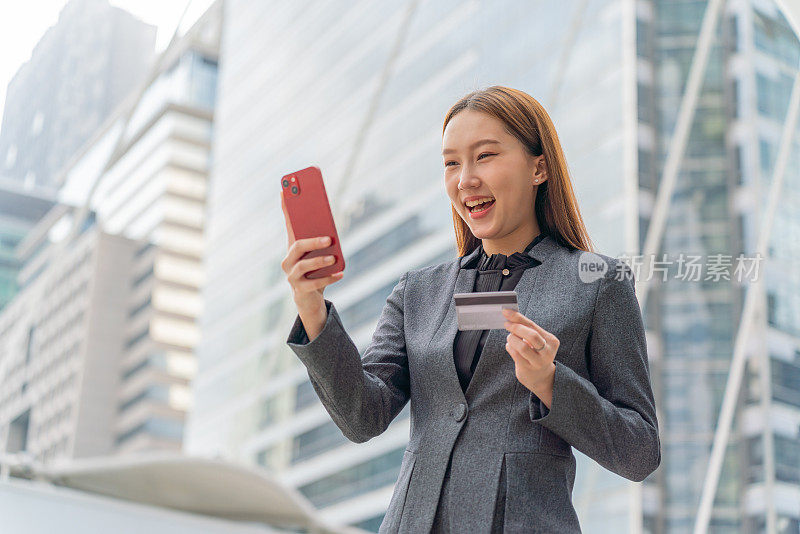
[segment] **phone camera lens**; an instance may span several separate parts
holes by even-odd
[[[290,182],[286,179],[283,179],[282,183],[283,185],[283,187],[288,187],[289,183]]]
[[[292,188],[291,190],[293,194],[297,194],[298,190],[297,186],[292,186]]]

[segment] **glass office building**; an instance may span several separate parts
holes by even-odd
[[[755,257],[760,223],[766,207],[776,155],[794,78],[800,64],[800,42],[774,1],[727,2],[719,16],[702,85],[657,258],[671,260],[666,281],[655,279],[646,310],[648,329],[657,344],[651,344],[651,364],[658,403],[662,446],[662,464],[655,476],[659,506],[643,511],[646,532],[687,532],[694,527],[742,313],[746,287],[733,275],[736,255]],[[759,263],[767,290],[764,315],[756,319],[747,344],[747,378],[741,388],[709,522],[709,532],[765,532],[767,517],[770,513],[777,532],[798,532],[800,505],[800,353],[800,303],[797,273],[789,265],[800,257],[798,233],[799,140],[795,137],[765,261]],[[660,0],[648,3],[638,22],[638,58],[653,74],[651,83],[639,83],[639,121],[643,130],[652,132],[653,146],[639,146],[639,172],[641,239],[642,246],[669,150],[707,2]],[[701,256],[704,265],[701,278],[690,283],[680,279],[677,259],[680,254]],[[761,399],[760,357],[769,357],[772,398]],[[763,436],[772,427],[774,473],[765,476]],[[730,279],[713,274],[715,257],[727,262]]]
[[[104,232],[136,242],[129,269],[116,278],[116,286],[125,290],[114,303],[125,319],[118,353],[105,352],[106,360],[113,362],[113,385],[103,376],[97,379],[107,397],[101,403],[113,402],[113,417],[103,421],[103,430],[112,433],[113,443],[101,451],[125,454],[182,449],[185,417],[192,404],[191,383],[196,371],[195,347],[200,334],[196,318],[202,311],[202,301],[205,201],[213,125],[221,6],[217,2],[169,45],[161,55],[146,84],[135,89],[61,175],[65,178],[58,199],[66,205],[85,206],[95,212],[98,224]],[[113,339],[114,333],[109,330],[105,337]],[[72,457],[66,447],[65,458]]]
[[[21,267],[21,262],[17,254],[17,247],[31,229],[52,207],[55,202],[55,197],[50,189],[42,188],[26,189],[18,182],[0,175],[0,311],[14,298],[18,291],[17,277]]]
[[[633,148],[624,139],[635,139],[635,108],[626,109],[620,94],[625,84],[635,93],[635,57],[624,58],[619,35],[626,34],[635,46],[630,7],[616,1],[561,3],[545,10],[514,1],[488,6],[479,2],[355,2],[320,4],[226,2],[207,231],[207,280],[194,409],[187,428],[187,451],[260,463],[303,492],[329,519],[377,530],[389,500],[409,434],[408,405],[383,435],[359,445],[346,441],[316,397],[304,368],[284,343],[296,311],[279,264],[286,252],[286,236],[279,198],[279,177],[312,164],[320,165],[335,211],[347,265],[345,278],[325,291],[336,302],[351,338],[364,351],[386,298],[403,272],[456,257],[449,202],[442,183],[441,128],[445,112],[459,97],[473,89],[496,83],[521,88],[538,98],[551,113],[566,151],[584,215],[599,250],[615,255],[626,249],[625,217],[635,205],[635,172],[625,159]],[[628,524],[626,480],[602,471],[589,499],[583,498],[587,521],[602,511],[610,528]],[[583,470],[579,468],[575,497],[579,497]],[[570,29],[553,39],[552,27]]]
[[[326,288],[324,296],[335,302],[349,334],[363,355],[390,290],[405,271],[454,259],[457,255],[440,151],[442,122],[449,107],[468,91],[496,84],[520,88],[537,98],[550,113],[563,145],[583,216],[597,251],[613,256],[635,253],[643,243],[705,3],[619,0],[572,0],[555,3],[426,1],[254,3],[226,1],[206,238],[206,281],[194,401],[185,444],[188,452],[260,464],[307,496],[329,520],[377,531],[389,501],[409,432],[408,405],[384,433],[361,445],[346,440],[316,397],[305,369],[284,342],[296,312],[280,263],[286,253],[286,233],[279,200],[281,176],[313,164],[321,167],[347,264],[343,280]],[[585,532],[684,532],[695,516],[737,324],[742,288],[695,284],[654,286],[648,308],[648,339],[664,449],[662,466],[640,485],[619,477],[573,449],[578,465],[573,499]],[[730,74],[722,65],[735,43],[756,42],[756,35],[733,28],[754,23],[755,4],[740,2],[727,9],[720,23],[722,44],[715,44],[663,243],[663,252],[700,250],[702,254],[752,250],[754,240],[734,240],[750,223],[730,205],[738,190],[728,182],[735,149],[724,135],[733,123]],[[712,522],[714,532],[724,524],[743,525],[747,518],[738,513],[747,491],[728,467],[734,460],[726,462]],[[779,42],[765,45],[775,62],[797,42],[770,1],[762,44],[783,28]],[[764,106],[775,106],[774,89],[765,89]],[[750,84],[755,74],[737,71]],[[777,146],[774,134],[763,141]]]
[[[132,88],[144,83],[153,61],[157,27],[143,22],[123,9],[112,5],[106,0],[72,0],[61,3],[57,22],[47,29],[8,84],[0,132],[0,174],[29,188],[35,186],[56,191],[60,185],[61,172],[71,161],[124,100]],[[23,24],[25,15],[6,6],[3,17],[19,27]],[[46,17],[43,11],[37,11],[37,17]]]

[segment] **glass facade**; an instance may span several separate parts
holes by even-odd
[[[357,497],[371,490],[381,488],[394,483],[397,479],[405,448],[402,446],[391,451],[374,457],[367,461],[352,466],[300,487],[299,489],[316,507],[324,507]]]
[[[765,311],[758,324],[765,345],[754,351],[755,358],[748,362],[748,379],[744,385],[743,431],[742,436],[747,477],[742,499],[743,508],[747,511],[741,519],[744,532],[766,532],[771,511],[776,532],[800,532],[800,513],[796,505],[800,500],[800,399],[797,394],[800,389],[800,271],[794,266],[800,257],[800,125],[795,125],[779,198],[774,214],[774,222],[767,248],[768,256],[764,267],[765,295]],[[750,172],[743,173],[743,185],[754,198],[753,209],[743,214],[743,250],[755,251],[760,221],[767,206],[793,83],[800,67],[800,41],[781,12],[770,2],[753,2],[752,12],[736,14],[739,25],[752,23],[753,43],[742,43],[754,56],[752,67],[756,90],[755,104],[739,101],[739,105],[751,118]],[[753,495],[762,491],[764,496],[756,500]],[[759,371],[766,373],[767,381],[760,378]],[[764,381],[768,384],[769,394],[764,390]],[[765,469],[770,463],[771,473]]]
[[[0,308],[1,310],[12,298],[17,292],[16,277],[19,267],[19,262],[15,259],[14,250],[19,242],[24,236],[24,233],[14,228],[10,228],[8,224],[3,229],[0,235]]]
[[[662,440],[661,476],[649,481],[656,490],[656,506],[646,507],[644,525],[653,532],[687,532],[694,527],[740,321],[745,288],[732,277],[709,279],[707,268],[714,255],[754,255],[779,139],[800,57],[800,43],[774,2],[752,1],[727,6],[720,15],[659,252],[674,261],[681,254],[699,255],[704,263],[703,279],[689,282],[677,279],[671,267],[667,281],[654,282],[647,305],[648,327],[659,342],[661,355],[653,368]],[[755,492],[764,491],[763,423],[776,416],[762,413],[758,371],[750,369],[742,389],[713,505],[708,532],[764,532],[765,500],[777,506],[777,525],[787,525],[788,511],[780,507],[787,495],[796,500],[800,489],[792,480],[797,434],[774,434],[775,492],[754,500]],[[766,320],[757,320],[750,337],[770,339],[780,330],[794,336],[794,341],[782,336],[784,357],[770,357],[774,410],[784,410],[795,398],[787,389],[799,386],[789,355],[796,351],[800,304],[796,276],[782,266],[798,256],[796,188],[800,182],[799,139],[795,139],[769,248],[770,259],[761,268],[767,290]],[[638,55],[652,64],[655,72],[653,108],[657,150],[655,156],[656,178],[665,164],[707,2],[703,0],[655,0],[652,4],[652,48]],[[652,189],[653,174],[640,175],[641,189]],[[748,349],[751,365],[759,358],[759,349]],[[643,229],[647,229],[649,213],[642,213]],[[800,421],[800,411],[791,416]]]
[[[204,55],[199,50],[189,50],[178,58],[146,88],[128,124],[125,137],[127,139],[139,133],[141,129],[169,104],[175,104],[187,106],[200,110],[213,111],[216,97],[217,61]]]
[[[441,154],[441,125],[447,109],[468,91],[497,83],[519,88],[538,98],[550,113],[568,157],[583,216],[599,251],[618,255],[624,248],[621,198],[628,202],[622,182],[623,116],[620,33],[623,19],[619,0],[558,2],[544,11],[526,3],[507,1],[488,8],[479,2],[427,1],[406,19],[407,2],[288,3],[252,3],[234,0],[226,3],[215,126],[214,161],[209,202],[207,279],[194,410],[185,447],[191,452],[225,455],[268,467],[291,479],[309,463],[346,453],[351,447],[319,403],[301,364],[283,343],[295,313],[279,264],[286,251],[286,235],[280,211],[278,180],[281,175],[313,164],[321,166],[347,260],[345,280],[326,289],[326,297],[334,300],[349,334],[363,354],[388,294],[404,271],[456,258],[449,200],[444,190]],[[383,514],[358,506],[360,498],[384,494],[386,506],[408,436],[408,405],[382,436],[358,447],[358,457],[349,455],[332,470],[298,486],[318,507],[349,506],[349,523],[376,530]],[[586,510],[586,521],[622,525],[628,521],[624,509],[610,519],[602,498],[625,500],[625,480],[603,470],[592,490],[598,501]],[[403,24],[408,33],[380,95],[377,112],[357,156],[355,142]],[[552,27],[579,28],[572,43],[549,37]],[[377,453],[383,440],[396,443],[395,454]],[[349,176],[342,176],[351,157],[357,162]],[[580,472],[575,494],[582,496]],[[581,456],[579,472],[590,460]]]
[[[403,272],[456,258],[449,199],[444,191],[441,155],[441,125],[447,109],[468,91],[495,84],[520,88],[537,98],[550,113],[565,151],[581,211],[597,251],[616,257],[643,242],[651,213],[639,206],[657,192],[706,1],[573,0],[540,6],[525,2],[422,1],[408,17],[408,2],[281,3],[228,0],[225,10],[207,227],[206,281],[194,409],[185,446],[190,453],[225,456],[265,466],[295,486],[335,520],[376,531],[384,515],[364,502],[387,504],[400,460],[408,435],[408,405],[383,435],[358,446],[345,440],[317,399],[304,368],[284,342],[296,312],[280,266],[287,247],[278,180],[283,174],[313,165],[321,167],[347,263],[344,280],[327,288],[325,296],[335,302],[351,338],[363,355],[387,296]],[[741,303],[742,288],[709,280],[688,284],[669,281],[652,287],[646,322],[660,344],[661,362],[650,362],[662,433],[662,466],[643,482],[643,512],[631,507],[632,484],[574,450],[579,465],[572,497],[586,533],[620,533],[641,520],[646,532],[684,532],[692,527],[730,362]],[[730,143],[727,132],[749,112],[736,102],[756,84],[756,73],[735,79],[725,67],[733,55],[746,52],[745,35],[758,42],[775,61],[792,60],[792,38],[778,12],[744,19],[727,10],[718,28],[662,245],[662,253],[728,254],[752,249],[751,222],[732,200],[752,176],[753,165],[769,165],[777,145],[773,131],[754,137],[770,156],[752,153],[754,145]],[[750,447],[737,425],[725,462],[712,523],[715,532],[736,531],[742,524],[740,479]],[[786,81],[765,72],[761,88],[770,95],[752,97],[764,118],[785,112]],[[785,290],[771,299],[775,323],[791,324],[792,297]],[[761,35],[743,30],[744,24],[761,24]],[[396,37],[407,31],[396,55],[392,53]],[[737,9],[752,15],[755,10],[746,2]],[[784,451],[780,466],[794,461]]]
[[[37,221],[42,218],[53,205],[52,195],[47,191],[38,189],[25,191],[12,181],[6,179],[0,175],[0,311],[16,296],[19,290],[17,278],[22,266],[17,253],[18,246]]]

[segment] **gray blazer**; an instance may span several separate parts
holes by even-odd
[[[631,480],[640,482],[658,467],[661,457],[656,411],[650,381],[645,334],[630,267],[614,258],[596,253],[594,259],[607,262],[608,270],[595,281],[582,282],[578,269],[582,251],[566,249],[548,235],[527,253],[542,264],[525,270],[516,288],[520,312],[559,338],[551,410],[516,379],[514,361],[505,350],[506,329],[491,329],[466,394],[460,387],[454,363],[453,342],[458,327],[452,294],[473,291],[476,271],[459,268],[478,252],[447,262],[404,273],[388,298],[363,359],[346,331],[332,302],[324,299],[329,313],[322,332],[310,343],[298,315],[286,342],[306,367],[313,387],[333,420],[349,440],[360,444],[382,433],[410,399],[410,438],[384,521],[378,532],[430,532],[448,460],[452,457],[450,510],[453,532],[486,533],[501,530],[505,532],[580,533],[580,524],[571,500],[576,464],[572,446],[609,470]]]

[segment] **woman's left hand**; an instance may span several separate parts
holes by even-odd
[[[518,380],[541,399],[549,409],[551,404],[555,370],[556,366],[554,362],[559,345],[559,341],[557,337],[542,328],[530,319],[518,312],[512,310],[504,309],[502,313],[506,318],[505,328],[510,332],[507,338],[506,349],[515,362],[515,373]]]

